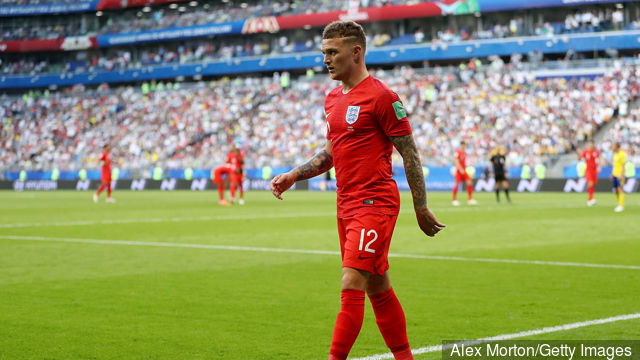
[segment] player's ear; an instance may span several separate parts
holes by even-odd
[[[363,48],[359,45],[354,43],[352,52],[353,54],[354,62],[356,63],[360,63],[361,59],[364,59]]]

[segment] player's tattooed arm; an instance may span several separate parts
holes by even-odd
[[[297,167],[294,171],[296,175],[296,181],[308,179],[321,174],[329,170],[333,167],[333,159],[331,151],[331,144],[327,142],[327,146],[323,150],[319,152],[312,158],[306,163],[302,165]]]
[[[446,225],[439,222],[433,213],[427,206],[426,188],[419,155],[418,150],[412,135],[407,135],[396,137],[390,137],[390,139],[403,158],[404,166],[406,175],[412,194],[418,224],[421,230],[428,236],[433,236],[443,229]]]
[[[411,134],[408,135],[395,137],[389,137],[395,147],[402,156],[406,175],[411,191],[415,208],[425,207],[427,204],[426,188],[420,159],[417,147]]]
[[[324,149],[318,153],[306,163],[297,167],[295,170],[296,175],[296,181],[308,179],[321,174],[329,170],[333,165],[333,159],[331,155],[327,153]]]

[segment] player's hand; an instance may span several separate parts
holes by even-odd
[[[272,180],[270,184],[271,191],[276,198],[283,200],[281,195],[292,186],[295,182],[295,177],[289,172],[277,175]]]
[[[436,235],[440,231],[445,228],[446,225],[439,222],[433,213],[427,206],[415,209],[416,213],[417,220],[420,228],[426,235],[432,237]]]

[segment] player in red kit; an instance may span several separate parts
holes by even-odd
[[[111,173],[112,175],[111,165],[110,144],[103,145],[103,151],[100,158],[102,162],[101,181],[101,185],[97,191],[93,196],[93,201],[97,203],[100,194],[106,187],[107,191],[107,195],[106,202],[112,203],[115,202],[115,199],[111,198]]]
[[[224,197],[224,177],[226,176],[230,183],[231,197],[233,200],[235,193],[235,183],[236,179],[235,174],[240,166],[240,161],[238,156],[238,152],[234,144],[231,144],[229,152],[227,154],[227,158],[225,164],[219,166],[214,169],[213,183],[217,185],[219,197],[219,205],[224,206],[229,206],[230,204]]]
[[[312,178],[335,167],[337,183],[337,219],[342,261],[341,307],[336,320],[329,355],[329,360],[346,359],[361,329],[364,315],[365,293],[369,296],[380,332],[396,359],[413,359],[407,336],[404,312],[391,286],[388,272],[389,266],[387,256],[400,205],[398,188],[392,177],[392,153],[394,145],[403,158],[405,171],[411,190],[415,212],[421,230],[431,237],[444,228],[427,206],[425,185],[420,159],[407,116],[399,97],[383,83],[369,75],[364,60],[366,42],[363,27],[352,21],[337,21],[326,26],[323,32],[322,49],[325,63],[332,79],[339,80],[343,83],[327,95],[325,105],[327,124],[326,146],[308,162],[274,178],[271,182],[272,193],[278,198],[297,181]]]
[[[593,206],[596,202],[595,197],[594,199],[595,186],[597,183],[598,174],[601,170],[602,162],[599,151],[596,149],[594,141],[589,141],[586,149],[584,149],[582,153],[578,153],[579,155],[579,159],[584,159],[586,163],[586,167],[585,178],[587,182],[588,199],[587,204],[589,206]]]
[[[230,186],[231,200],[234,204],[236,200],[236,190],[239,189],[239,197],[238,202],[240,205],[244,205],[243,177],[244,155],[241,151],[234,146],[232,149],[235,149],[235,164],[234,166],[235,170],[231,172],[230,177]]]
[[[473,185],[470,177],[466,171],[466,153],[464,150],[466,145],[466,141],[462,141],[460,149],[456,150],[454,158],[454,166],[456,170],[455,175],[455,184],[453,190],[453,199],[452,203],[454,206],[458,206],[459,202],[457,199],[457,195],[459,184],[464,181],[466,184],[468,195],[468,204],[473,205],[477,204],[476,200],[474,200],[472,196],[473,192]]]

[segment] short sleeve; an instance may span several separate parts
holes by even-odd
[[[377,121],[387,136],[404,136],[412,133],[410,124],[407,117],[406,111],[401,101],[396,93],[387,89],[387,90],[381,93],[376,102],[376,109]]]

